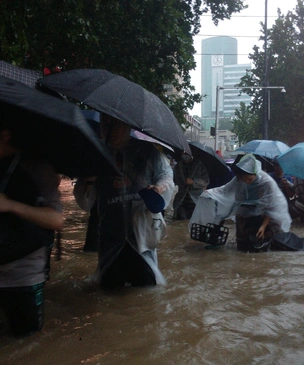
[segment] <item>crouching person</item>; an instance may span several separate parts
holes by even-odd
[[[282,192],[274,180],[266,172],[262,171],[260,162],[252,154],[247,154],[238,162],[234,168],[235,177],[225,185],[220,187],[207,190],[200,196],[199,201],[189,222],[189,228],[190,230],[192,223],[204,224],[211,223],[219,224],[227,218],[235,219],[236,223],[236,233],[237,249],[241,251],[246,251],[254,252],[262,250],[266,250],[271,242],[271,237],[276,234],[289,232],[291,222],[291,218],[289,214],[287,202]]]

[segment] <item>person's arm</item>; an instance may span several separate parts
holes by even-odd
[[[288,181],[288,179],[283,177],[281,180],[281,182],[285,195],[289,198],[293,198],[295,194],[294,188],[294,184],[292,182]]]
[[[171,199],[175,186],[173,180],[173,172],[171,167],[166,156],[158,151],[157,157],[154,161],[152,167],[153,165],[154,179],[153,184],[150,184],[146,187],[149,189],[153,189],[159,194],[161,194],[165,201],[167,206]]]
[[[198,178],[188,178],[190,177],[186,178],[185,183],[187,185],[192,185],[194,189],[195,188],[197,189],[201,189],[205,190],[209,184],[209,177],[208,179]]]
[[[187,177],[186,182],[187,185],[192,185],[194,189],[200,189],[205,190],[210,183],[210,180],[209,175],[205,166],[202,161],[198,160],[196,162],[195,160],[194,173],[192,177],[192,178]]]
[[[0,213],[12,213],[23,219],[34,223],[43,228],[54,230],[61,230],[63,226],[63,217],[61,212],[57,212],[56,210],[49,207],[36,207],[32,206],[13,200],[9,199],[4,193],[0,193]]]
[[[265,216],[263,220],[263,222],[261,226],[259,228],[256,234],[257,238],[262,239],[264,239],[264,236],[265,230],[270,221],[270,217],[269,216]]]

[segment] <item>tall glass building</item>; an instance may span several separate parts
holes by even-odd
[[[230,88],[235,86],[251,67],[251,64],[237,64],[237,39],[229,36],[220,36],[206,39],[202,41],[201,95],[206,95],[203,99],[201,106],[201,116],[204,118],[215,117],[216,109],[216,87],[219,86]],[[220,117],[229,117],[234,116],[235,109],[239,107],[241,101],[248,105],[250,102],[250,97],[246,94],[240,94],[239,90],[222,90],[219,94],[219,100],[218,104]]]

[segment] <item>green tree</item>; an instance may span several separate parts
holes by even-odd
[[[240,108],[235,110],[235,116],[232,120],[233,127],[231,131],[238,136],[238,142],[240,146],[254,139],[261,139],[262,135],[259,131],[259,125],[258,120],[256,115],[252,113],[250,106],[246,106],[244,102],[240,102]]]
[[[202,99],[191,84],[190,71],[195,69],[193,38],[200,30],[200,16],[207,11],[211,11],[214,23],[244,9],[243,0],[225,0],[219,1],[199,0],[43,0],[1,0],[0,5],[1,20],[0,31],[0,59],[40,71],[45,67],[51,68],[52,73],[55,69],[102,68],[121,75],[141,85],[158,96],[169,106],[181,123],[185,122],[183,116],[186,111],[192,109],[195,103]],[[181,95],[174,97],[166,97],[164,84],[172,84],[179,91],[184,91]]]
[[[304,100],[302,96],[304,93],[304,66],[303,62],[304,54],[304,8],[303,1],[298,0],[296,8],[293,12],[289,11],[285,16],[278,9],[278,17],[272,28],[268,30],[267,49],[267,71],[270,86],[284,86],[287,93],[281,93],[280,90],[270,90],[270,104],[269,135],[269,139],[280,140],[290,145],[303,141],[304,137],[303,131],[304,115]],[[265,71],[265,50],[255,46],[253,52],[250,56],[254,64],[251,75],[246,75],[239,86],[263,86]],[[259,129],[261,132],[262,128],[263,113],[262,106],[262,91],[250,92],[253,95],[252,110],[258,116]],[[263,23],[262,25],[262,35],[261,40],[265,36]]]

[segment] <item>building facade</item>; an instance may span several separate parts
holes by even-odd
[[[236,38],[225,36],[207,38],[202,41],[202,63],[201,86],[201,94],[205,95],[201,105],[201,114],[202,118],[209,118],[215,117],[217,104],[218,102],[219,114],[220,118],[227,117],[233,117],[235,109],[239,107],[241,101],[248,105],[251,99],[247,94],[240,94],[240,90],[222,90],[219,94],[219,101],[216,100],[216,87],[221,86],[225,88],[233,87],[240,82],[241,79],[252,66],[249,64],[237,64],[237,42]]]
[[[199,141],[200,139],[201,126],[201,122],[194,117],[188,114],[183,115],[189,124],[188,128],[186,129],[185,133],[184,133],[188,141]]]
[[[227,89],[221,91],[222,95],[222,99],[220,94],[219,96],[222,101],[222,105],[219,109],[219,113],[220,117],[229,117],[234,116],[235,109],[239,108],[241,101],[248,105],[250,104],[251,98],[248,94],[244,93],[240,93],[240,90],[234,89],[229,90],[229,88],[232,88],[239,83],[241,79],[251,67],[251,64],[235,64],[233,65],[225,65],[223,68],[223,82],[222,86]],[[214,111],[215,114],[215,108]]]

